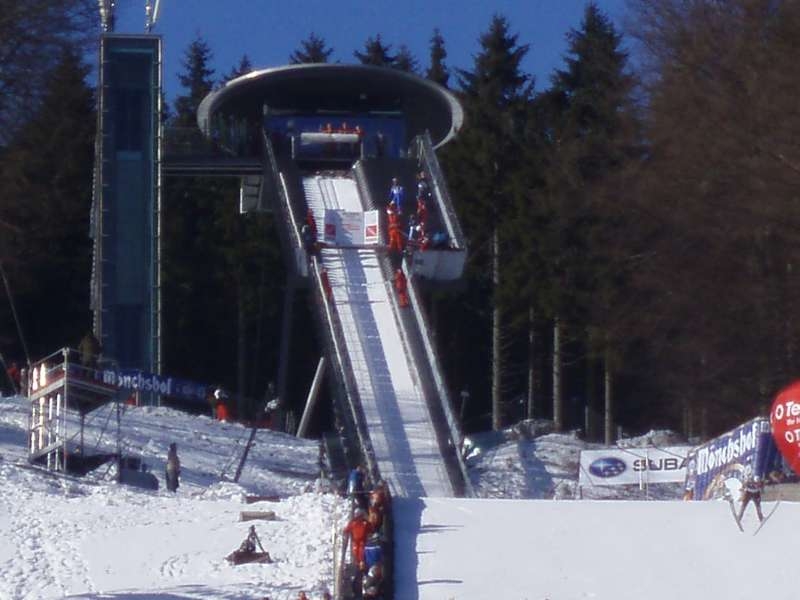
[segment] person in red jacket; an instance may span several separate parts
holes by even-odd
[[[311,208],[307,208],[306,223],[309,227],[311,233],[314,237],[316,239],[318,232],[315,217],[313,212]]]
[[[400,307],[407,307],[409,304],[409,299],[407,285],[407,280],[405,275],[401,269],[397,269],[394,276],[394,284],[398,295],[398,299]]]
[[[389,250],[392,251],[403,252],[403,246],[402,233],[401,235],[399,220],[395,219],[394,220],[390,219],[388,227],[389,245]]]
[[[343,531],[345,535],[349,535],[351,539],[351,555],[353,561],[361,571],[365,568],[364,556],[364,549],[368,536],[372,532],[372,528],[367,518],[366,512],[363,508],[358,508],[353,512],[353,517],[345,527]]]

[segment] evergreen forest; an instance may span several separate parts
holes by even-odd
[[[800,2],[790,0],[628,0],[624,30],[591,1],[567,36],[565,59],[546,81],[535,80],[522,66],[537,41],[520,39],[513,22],[496,13],[475,43],[472,65],[464,69],[449,66],[446,39],[437,28],[431,31],[428,57],[414,56],[407,46],[387,44],[378,31],[356,49],[332,49],[321,35],[310,33],[286,59],[287,64],[332,62],[335,50],[349,52],[347,61],[416,73],[452,90],[463,103],[464,130],[438,154],[470,247],[465,277],[455,286],[427,290],[425,301],[447,380],[467,432],[503,428],[527,418],[551,420],[557,430],[579,430],[587,439],[611,442],[619,429],[631,433],[669,427],[693,438],[711,436],[768,410],[773,396],[800,373],[800,318],[794,319],[793,298],[800,295],[800,196],[800,82],[793,68],[800,62]],[[0,1],[0,221],[0,353],[4,361],[35,359],[77,342],[90,327],[89,288],[92,243],[89,236],[96,116],[92,69],[100,29],[92,0]],[[226,386],[243,399],[245,409],[261,400],[277,374],[286,277],[272,214],[238,214],[238,181],[221,178],[167,178],[164,190],[164,372],[179,377]],[[225,74],[213,70],[213,48],[200,36],[183,53],[180,96],[169,100],[164,118],[168,131],[196,130],[195,110],[207,92],[260,66],[246,55]],[[320,353],[306,308],[297,306],[293,317],[302,336],[293,337],[289,405],[300,411]]]

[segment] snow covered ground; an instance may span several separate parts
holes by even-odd
[[[80,481],[44,475],[26,465],[27,403],[21,398],[0,398],[0,600],[46,600],[58,598],[145,600],[295,598],[301,589],[317,600],[332,584],[332,533],[345,519],[345,503],[318,481],[319,444],[261,430],[238,485],[226,481],[220,475],[231,477],[248,432],[244,427],[161,408],[127,408],[121,422],[125,453],[140,455],[162,482],[160,491],[150,492],[113,483],[105,466]],[[660,502],[552,500],[574,496],[578,451],[586,445],[574,436],[511,431],[505,438],[490,433],[472,440],[470,468],[480,499],[397,499],[396,504],[397,600],[487,600],[495,598],[522,600],[692,600],[696,598],[795,600],[798,596],[791,568],[784,567],[796,548],[793,531],[800,523],[800,505],[785,501],[756,538],[751,535],[756,523],[750,508],[744,518],[745,535],[737,531],[725,502],[680,502],[678,490],[663,490]],[[275,563],[232,567],[223,558],[240,545],[252,523]],[[176,441],[183,466],[182,484],[176,495],[162,489],[167,446]],[[104,425],[108,415],[97,414],[87,426],[86,447],[113,450],[113,435]],[[278,520],[239,522],[240,510],[275,510]],[[243,503],[245,494],[279,495],[280,502]],[[622,490],[623,498],[642,497],[639,490]]]
[[[81,481],[48,476],[26,466],[27,403],[21,398],[1,398],[0,407],[0,600],[42,600],[52,598],[134,598],[141,600],[192,598],[212,599],[295,598],[300,589],[317,598],[332,582],[332,532],[345,516],[345,503],[335,494],[315,492],[320,444],[269,431],[259,431],[238,484],[223,481],[222,474],[232,479],[249,431],[240,425],[220,423],[203,416],[192,416],[165,408],[126,408],[121,423],[124,453],[141,456],[162,483],[157,493],[114,483],[105,465]],[[274,564],[231,566],[223,559],[243,542],[252,523]],[[115,422],[101,408],[86,426],[86,450],[114,451],[113,431],[104,424]],[[167,447],[174,440],[182,463],[181,486],[175,495],[164,490],[163,476]],[[245,510],[273,510],[278,520],[239,522],[239,512]],[[280,502],[243,503],[245,494],[283,497]]]

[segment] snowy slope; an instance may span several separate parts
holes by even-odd
[[[696,600],[707,598],[738,600],[794,600],[798,599],[793,567],[784,567],[796,551],[792,529],[800,524],[800,505],[784,502],[756,538],[749,533],[755,529],[755,517],[749,508],[744,518],[746,534],[738,532],[725,502],[538,501],[534,500],[423,499],[416,501],[401,499],[396,507],[398,600],[484,599],[535,600]]]
[[[389,295],[393,290],[383,276],[376,251],[368,249],[322,249],[321,260],[328,272],[336,308],[346,340],[346,346],[355,375],[364,414],[380,471],[383,477],[391,481],[396,495],[412,497],[446,497],[454,494],[420,385],[408,360]],[[303,184],[307,200],[318,222],[324,217],[324,208],[357,211],[362,210],[355,181],[351,178],[314,176],[304,178]]]
[[[86,483],[46,476],[24,467],[27,408],[25,400],[2,398],[0,410],[0,600],[47,600],[59,598],[155,600],[296,598],[300,589],[316,600],[332,585],[332,531],[343,524],[345,503],[335,495],[316,492],[324,482],[314,480],[319,444],[272,432],[260,431],[241,485],[221,481],[219,476],[245,436],[245,428],[164,409],[128,408],[121,422],[127,447],[140,449],[160,480],[168,442],[177,440],[186,476],[177,494],[141,491],[105,481],[100,468]],[[782,567],[795,551],[794,527],[800,524],[800,504],[785,501],[757,537],[751,536],[756,520],[750,508],[744,517],[746,534],[738,533],[726,502],[680,502],[514,500],[493,498],[475,499],[395,499],[397,600],[484,600],[496,598],[519,600],[691,600],[703,598],[796,600],[793,571]],[[473,445],[471,464],[475,484],[486,496],[517,495],[551,498],[553,480],[570,485],[569,469],[583,443],[571,435],[545,435],[531,439],[509,431],[494,444]],[[277,561],[273,564],[230,567],[223,558],[243,541],[250,523],[254,523],[265,547]],[[241,510],[274,510],[280,520],[241,523],[237,519]],[[281,494],[282,501],[242,504],[245,493]],[[98,418],[87,428],[87,438],[94,438],[102,429]]]
[[[203,416],[191,416],[164,408],[127,408],[121,422],[125,452],[141,455],[161,481],[161,490],[152,492],[113,483],[107,468],[103,466],[82,481],[49,476],[25,467],[25,434],[27,407],[25,400],[4,398],[0,400],[0,594],[2,600],[117,597],[158,598],[295,598],[298,590],[320,593],[332,583],[332,532],[345,516],[345,504],[337,495],[317,492],[319,444],[275,432],[259,431],[239,484],[221,481],[223,472],[231,478],[248,433],[241,425],[220,423]],[[253,523],[274,564],[230,566],[223,558],[242,543]],[[177,442],[183,470],[181,486],[175,495],[163,489],[163,471],[168,443]],[[86,428],[87,448],[100,438],[99,451],[113,451],[113,436],[103,427],[107,419],[97,413]],[[241,510],[273,510],[279,518],[275,521],[238,522]],[[242,503],[246,494],[282,496],[281,502]]]

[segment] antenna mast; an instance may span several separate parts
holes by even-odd
[[[102,32],[106,33],[114,32],[114,16],[115,0],[98,0],[99,11],[100,15]]]
[[[157,21],[160,8],[160,0],[155,0],[154,4],[150,0],[146,0],[145,9],[146,22],[145,25],[146,32],[149,34]]]

